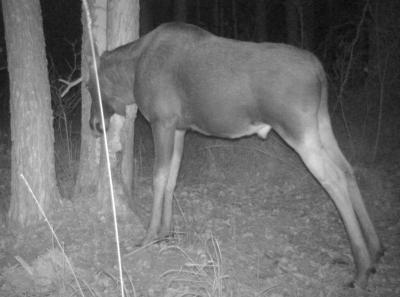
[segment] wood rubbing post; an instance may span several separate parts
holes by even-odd
[[[73,195],[74,199],[82,198],[96,193],[99,178],[100,148],[100,139],[96,139],[89,127],[90,109],[92,101],[86,86],[82,83],[81,88],[82,99],[81,102],[82,113],[81,118],[81,131],[80,158],[78,173],[76,179]],[[95,2],[90,0],[82,2],[82,11],[86,13],[82,13],[82,26],[83,30],[82,41],[82,61],[81,70],[83,82],[87,82],[89,75],[89,71],[87,59],[91,55],[90,48],[89,36],[85,3],[87,4],[92,18],[91,23],[91,33],[97,45],[97,50],[101,53],[106,49],[106,30],[107,20],[106,16],[107,0],[98,0]]]
[[[120,157],[122,150],[122,146],[120,134],[125,121],[124,117],[117,115],[113,115],[110,120],[110,126],[107,132],[107,145],[111,170],[113,181],[113,187],[115,199],[116,210],[118,215],[124,217],[128,214],[128,208],[125,198],[125,192],[121,176]],[[105,146],[101,145],[100,162],[100,167],[101,169],[99,175],[99,180],[97,190],[97,200],[101,202],[101,212],[105,214],[111,214],[111,209],[109,203],[110,186],[108,182],[108,173],[106,169],[106,159]]]
[[[134,121],[136,117],[136,106],[132,107],[127,107],[126,114],[126,118],[122,117],[112,118],[107,134],[109,138],[108,144],[114,183],[114,189],[116,198],[117,215],[124,216],[128,213],[132,214],[129,209],[127,202],[132,196],[133,145],[134,127]],[[107,43],[106,48],[110,50],[134,40],[139,37],[139,0],[129,0],[121,1],[109,0],[107,8],[107,29],[106,27]],[[104,149],[101,149],[100,166],[100,175],[97,190],[98,194],[97,196],[101,201],[103,193],[109,193],[105,191],[107,175],[105,173]],[[102,209],[107,212],[108,203],[104,201]]]
[[[129,199],[132,199],[133,165],[134,126],[137,113],[137,104],[126,106],[126,118],[116,114],[111,117],[109,130],[107,131],[108,139],[108,147],[111,169],[114,182],[114,189],[117,214],[122,217],[132,214],[128,206]],[[98,184],[97,195],[99,201],[102,201],[102,213],[109,213],[109,207],[108,196],[104,194],[109,192],[109,185],[107,182],[107,174],[106,170],[101,170]],[[105,168],[105,155],[104,146],[101,146],[100,161],[100,168]]]

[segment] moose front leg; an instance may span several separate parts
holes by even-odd
[[[137,104],[133,104],[126,106],[126,112],[125,121],[121,131],[122,153],[121,170],[121,174],[126,194],[131,200],[133,196],[132,190],[134,158],[133,150],[134,142],[134,131],[135,121],[137,114]]]
[[[160,232],[160,236],[163,237],[168,236],[171,231],[172,209],[172,202],[178,174],[183,153],[185,131],[176,130],[174,140],[174,147],[172,159],[170,169],[169,176],[166,188],[164,198],[164,205],[163,210],[162,223]]]
[[[171,124],[160,122],[152,124],[152,130],[154,142],[155,158],[153,173],[153,194],[154,198],[153,202],[151,222],[146,236],[141,244],[144,245],[153,241],[159,239],[158,232],[160,228],[161,222],[164,199],[164,195],[168,181],[174,144],[174,140],[175,126]]]

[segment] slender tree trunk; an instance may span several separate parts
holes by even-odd
[[[224,5],[222,4],[220,4],[219,9],[219,33],[217,33],[221,36],[225,36],[225,32],[224,21],[225,17],[224,16]]]
[[[321,54],[321,58],[328,66],[331,62],[331,55],[329,54],[330,48],[331,50],[332,39],[334,32],[334,28],[335,20],[337,16],[337,11],[335,3],[336,3],[335,0],[327,0],[326,9],[327,9],[326,13],[326,17],[323,24],[327,29],[327,31],[324,38],[323,46],[323,50]]]
[[[314,17],[315,19],[314,12],[314,1],[312,0],[302,0],[301,3],[301,12],[302,10],[301,19],[302,28],[301,33],[301,47],[309,50],[313,50],[314,48]]]
[[[371,0],[367,3],[366,1],[360,9],[366,9],[365,5],[369,5],[366,18],[368,26],[368,63],[363,70],[367,70],[367,76],[365,81],[366,99],[370,107],[365,116],[365,126],[366,135],[374,136],[371,161],[375,161],[383,145],[383,137],[389,130],[383,131],[385,123],[385,106],[396,105],[388,94],[393,87],[393,81],[398,77],[399,59],[398,49],[399,47],[398,28],[400,28],[400,21],[398,14],[400,7],[400,2],[397,0],[389,0],[383,1],[375,0]],[[374,119],[368,123],[367,121],[374,117]],[[390,104],[386,104],[389,100]],[[373,135],[371,131],[375,131]],[[368,14],[372,15],[369,18]]]
[[[219,1],[221,0],[214,0],[213,11],[213,25],[214,31],[213,33],[217,34],[221,33],[219,31],[220,27],[219,22],[220,21],[219,16],[219,8],[220,10]]]
[[[96,192],[98,180],[100,148],[100,140],[95,138],[92,133],[89,126],[91,99],[86,86],[82,84],[81,92],[82,98],[81,138],[80,159],[79,168],[74,190],[73,198],[83,197]],[[88,0],[92,18],[92,32],[100,55],[106,48],[106,27],[107,23],[106,18],[107,0]],[[82,49],[82,64],[81,69],[83,80],[86,82],[89,74],[88,66],[85,60],[85,55],[90,54],[86,18],[86,14],[82,6],[82,20],[83,26]]]
[[[200,25],[201,19],[201,10],[200,1],[202,0],[196,0],[196,24],[199,25]]]
[[[11,117],[11,131],[13,144],[11,153],[12,163],[11,188],[11,200],[9,212],[9,218],[12,226],[29,226],[43,219],[27,187],[21,178],[21,173],[25,177],[37,198],[41,206],[47,213],[60,198],[55,176],[54,153],[54,135],[52,123],[52,115],[50,91],[47,68],[40,4],[39,0],[3,0],[2,4],[4,19],[8,58],[8,66],[10,81]]]
[[[376,88],[377,79],[378,75],[378,66],[380,62],[379,55],[379,42],[382,37],[379,33],[382,20],[382,15],[381,9],[382,11],[381,5],[379,1],[371,1],[370,5],[371,7],[371,12],[373,19],[369,21],[368,26],[368,74],[367,85]]]
[[[177,21],[182,22],[186,22],[187,16],[187,4],[186,0],[174,0],[174,20]]]
[[[232,35],[234,39],[237,39],[238,37],[238,26],[237,9],[237,5],[236,0],[231,0],[232,11],[233,29],[233,33]]]
[[[314,4],[313,0],[285,0],[286,12],[287,36],[287,43],[294,45],[304,48],[309,49],[313,49],[314,44]]]
[[[261,42],[261,41],[265,41],[267,37],[267,32],[266,27],[267,29],[266,20],[266,8],[267,0],[257,0],[256,3],[255,19],[256,41]]]
[[[298,15],[299,0],[286,0],[285,3],[286,11],[286,15],[287,37],[287,43],[298,46],[300,44],[299,31],[299,13]]]

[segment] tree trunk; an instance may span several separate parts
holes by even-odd
[[[382,45],[380,44],[383,39],[384,35],[381,33],[386,31],[386,29],[383,20],[386,19],[390,19],[390,14],[386,13],[383,13],[384,11],[383,7],[389,6],[387,2],[384,6],[378,1],[371,1],[370,5],[371,9],[372,19],[368,23],[368,66],[367,64],[368,74],[367,85],[375,89],[377,88],[377,85],[379,73],[379,67],[381,63],[382,57]],[[360,7],[360,11],[364,8]]]
[[[139,0],[126,0],[122,1],[110,0],[97,0],[89,2],[92,18],[92,27],[94,38],[100,55],[105,49],[110,50],[138,38],[139,26]],[[88,125],[90,114],[91,100],[86,88],[82,88],[82,126],[81,159],[75,194],[82,194],[96,192],[101,212],[109,212],[110,208],[108,174],[106,166],[105,152],[103,143],[103,139],[96,140],[92,135]],[[108,148],[110,156],[117,210],[119,214],[123,215],[127,213],[127,203],[121,197],[132,198],[133,150],[134,122],[136,115],[136,106],[133,106],[134,112],[127,113],[127,121],[122,117],[116,115],[111,118],[109,131],[107,132],[108,138]],[[83,56],[89,53],[88,46],[86,21],[82,20],[84,24],[83,33]],[[82,62],[82,76],[86,82],[88,73],[87,63]],[[122,130],[125,137],[119,137]]]
[[[111,118],[110,127],[108,134],[108,145],[113,176],[115,197],[118,214],[123,216],[128,213],[128,201],[122,197],[126,197],[132,200],[133,164],[134,166],[133,153],[134,121],[135,121],[137,108],[128,109],[127,115],[125,119],[116,115]],[[111,50],[119,46],[137,39],[139,35],[139,0],[109,0],[107,14],[107,49]],[[103,148],[100,158],[100,175],[97,192],[105,213],[109,208],[109,197],[108,193],[110,193],[105,160],[105,152]]]
[[[139,0],[108,0],[107,21],[107,49],[110,50],[127,43],[133,41],[139,37]]]
[[[237,5],[236,0],[231,0],[232,12],[233,30],[232,37],[235,39],[239,38],[238,37],[238,22],[237,9]]]
[[[219,22],[220,21],[219,16],[219,8],[220,10],[219,1],[221,0],[214,0],[213,11],[213,29],[214,27],[213,33],[219,35],[220,32],[219,31],[220,27]]]
[[[267,28],[266,21],[266,4],[267,0],[257,0],[256,3],[255,20],[256,40],[256,41],[260,42],[265,41],[267,37],[267,33],[266,28]]]
[[[182,22],[186,22],[187,16],[187,5],[186,0],[174,0],[174,20],[177,21]]]
[[[196,9],[196,24],[199,25],[200,25],[201,19],[201,10],[200,1],[202,0],[196,0],[195,11]]]
[[[287,37],[287,43],[298,46],[300,44],[299,31],[299,18],[298,9],[299,5],[298,0],[286,0],[285,3],[286,11],[286,15]]]
[[[11,188],[11,197],[9,213],[10,222],[12,226],[29,226],[43,219],[27,187],[21,177],[21,173],[25,177],[42,208],[48,213],[60,198],[55,176],[54,153],[54,135],[52,121],[52,115],[50,89],[48,77],[46,56],[41,13],[39,0],[3,0],[2,4],[4,19],[8,58],[8,66],[10,81],[11,118],[11,131],[13,144],[11,153],[12,163]]]
[[[315,19],[314,12],[314,4],[313,0],[302,0],[301,3],[301,22],[302,26],[301,35],[301,47],[309,50],[313,50],[314,48],[314,17]]]
[[[74,190],[73,198],[84,197],[95,192],[97,188],[99,167],[100,144],[100,140],[95,138],[92,133],[89,126],[91,99],[87,88],[82,83],[81,91],[82,97],[81,136],[80,159],[78,173]],[[99,54],[103,52],[106,48],[106,29],[107,21],[106,16],[107,0],[89,0],[88,3],[91,11],[92,21],[92,30]],[[86,14],[82,6],[82,22],[83,26],[82,47],[82,64],[81,69],[83,80],[87,82],[89,73],[87,64],[85,61],[85,55],[90,53],[86,18]]]
[[[151,31],[154,27],[154,14],[153,16],[155,6],[153,0],[140,0],[140,36],[142,36]]]
[[[334,0],[327,0],[326,9],[327,9],[325,18],[322,26],[326,28],[327,32],[326,31],[323,43],[323,50],[321,54],[321,59],[328,65],[329,65],[333,62],[332,59],[332,55],[330,54],[330,50],[332,46],[333,41],[335,20],[336,20],[338,14],[337,12],[337,8],[336,1]]]

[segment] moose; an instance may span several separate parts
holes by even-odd
[[[256,134],[264,140],[272,128],[291,148],[298,153],[307,168],[331,197],[342,219],[350,241],[356,272],[350,284],[366,287],[370,273],[375,272],[375,264],[383,254],[383,247],[365,206],[352,168],[340,149],[333,132],[328,110],[327,79],[322,66],[318,59],[310,52],[285,44],[244,42],[218,37],[196,26],[182,23],[166,23],[137,40],[105,53],[100,57],[95,57],[99,62],[99,77],[106,130],[113,113],[125,115],[125,106],[136,103],[141,113],[150,124],[153,136],[155,155],[153,178],[153,191],[154,199],[150,224],[142,245],[167,236],[171,231],[172,201],[184,146],[185,131],[192,130],[207,135],[232,139]],[[100,107],[95,82],[93,59],[89,60],[90,73],[87,85],[92,98],[90,124],[93,132],[102,133]]]

